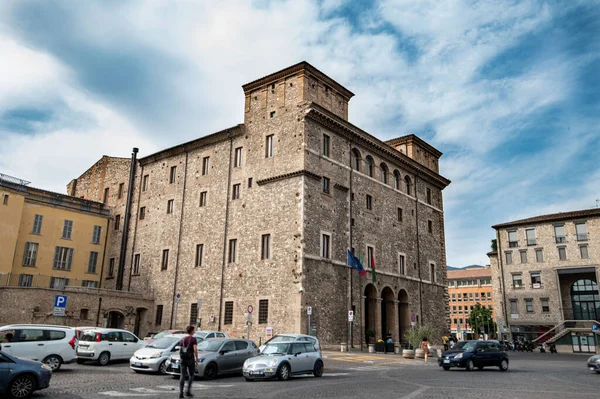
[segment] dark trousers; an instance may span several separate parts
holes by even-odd
[[[442,345],[444,346],[444,351],[448,351],[449,347],[449,345],[447,344]]]
[[[188,385],[187,392],[191,392],[191,389],[195,374],[195,363],[185,363],[181,362],[180,387],[180,392],[183,392],[186,378],[188,379]]]

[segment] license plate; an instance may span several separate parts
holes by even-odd
[[[250,374],[253,375],[258,375],[263,374],[259,371],[250,371]]]
[[[134,362],[133,361],[133,365],[138,367],[142,367],[142,363]]]
[[[592,367],[588,368],[593,371],[596,369]]]
[[[445,364],[450,363],[450,360],[449,359],[445,359],[444,358],[443,363],[447,363]]]
[[[172,364],[171,367],[175,369],[179,369],[179,364]]]

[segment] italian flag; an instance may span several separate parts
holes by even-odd
[[[376,271],[374,257],[373,255],[371,258],[371,266],[370,264],[372,271],[371,269],[372,281],[374,284],[376,281]]]

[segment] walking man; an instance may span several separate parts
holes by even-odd
[[[193,335],[195,330],[194,326],[189,326],[185,329],[188,335],[179,342],[180,350],[180,361],[181,365],[180,376],[180,393],[179,398],[184,398],[184,387],[187,373],[188,384],[186,396],[191,397],[193,396],[191,389],[195,375],[195,371],[198,365],[197,339]]]

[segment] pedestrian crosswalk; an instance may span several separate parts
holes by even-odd
[[[168,392],[176,392],[178,389],[178,385],[161,385],[154,388],[139,387],[135,388],[130,388],[124,391],[109,391],[99,392],[99,394],[109,397],[161,397]],[[236,385],[234,384],[194,384],[191,391],[233,387]]]

